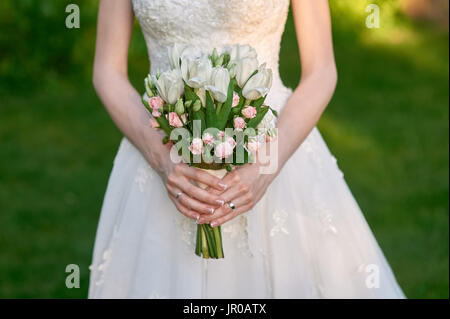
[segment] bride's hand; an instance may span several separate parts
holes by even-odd
[[[213,215],[204,215],[200,217],[198,221],[200,224],[209,223],[213,227],[221,225],[243,213],[248,211],[253,208],[256,203],[261,199],[274,177],[274,175],[264,174],[259,173],[260,165],[256,163],[254,164],[246,164],[233,170],[221,180],[228,185],[228,189],[221,192],[217,190],[210,189],[209,192],[215,194],[220,194],[221,198],[227,203],[216,210]],[[229,204],[230,200],[235,206],[234,211]]]
[[[162,175],[169,197],[174,203],[177,209],[185,216],[198,220],[201,216],[208,215],[212,215],[215,211],[217,207],[221,207],[225,201],[219,194],[227,188],[223,181],[218,178],[196,168],[191,167],[183,163],[175,164],[169,160],[165,169]],[[218,193],[212,193],[193,184],[191,181],[205,184],[209,187],[216,190]]]

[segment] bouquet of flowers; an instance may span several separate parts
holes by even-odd
[[[275,136],[275,121],[276,112],[264,103],[272,83],[272,71],[263,64],[259,65],[256,52],[250,45],[236,45],[227,47],[220,53],[215,49],[211,52],[205,53],[194,47],[175,45],[169,49],[169,58],[170,70],[149,76],[144,80],[146,93],[143,99],[144,104],[152,116],[151,120],[152,126],[165,132],[163,143],[172,142],[185,163],[203,169],[221,178],[236,165],[254,162],[254,155],[260,146],[261,140]],[[224,258],[220,226],[212,227],[208,224],[198,224],[197,229],[197,240],[195,253],[204,258]]]

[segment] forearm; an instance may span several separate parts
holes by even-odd
[[[160,155],[167,151],[165,147],[161,142],[162,137],[158,132],[149,126],[149,115],[142,103],[140,95],[133,87],[125,75],[113,69],[108,69],[107,67],[97,66],[94,72],[94,86],[105,107],[113,120],[121,132],[136,146],[152,167],[156,170],[160,171],[163,163]]]
[[[283,167],[285,163],[307,137],[317,123],[321,115],[331,99],[335,89],[337,76],[334,64],[328,66],[322,67],[310,74],[302,77],[299,85],[287,102],[281,113],[277,123],[278,133],[278,152],[279,170]]]

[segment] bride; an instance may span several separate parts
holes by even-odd
[[[315,126],[332,96],[337,79],[332,43],[329,8],[326,0],[292,0],[292,8],[301,56],[302,76],[299,86],[293,91],[283,85],[278,72],[280,43],[289,7],[289,0],[128,0],[101,0],[100,5],[93,85],[114,122],[125,136],[120,145],[108,184],[97,231],[90,276],[89,298],[401,298],[405,297],[348,187],[333,157]],[[241,166],[220,179],[198,169],[170,161],[169,146],[161,144],[161,135],[149,126],[150,118],[141,101],[141,96],[131,85],[127,76],[127,57],[134,16],[138,19],[147,44],[152,74],[169,68],[168,48],[176,43],[220,50],[230,44],[247,44],[255,48],[259,59],[274,71],[272,88],[266,100],[267,104],[278,110],[278,166],[272,174],[259,174],[259,164]],[[225,259],[201,259],[194,254],[196,222],[222,226]],[[210,187],[204,190],[192,182],[202,182]]]

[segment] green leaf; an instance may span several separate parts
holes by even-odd
[[[170,126],[169,121],[163,116],[159,116],[161,117],[155,117],[155,119],[158,123],[161,129],[169,136],[170,136],[172,129]]]
[[[270,107],[269,107],[272,112],[274,116],[278,118],[278,112],[272,108]]]
[[[256,127],[262,120],[268,111],[269,109],[268,105],[267,107],[257,108],[257,115],[247,123],[247,127],[252,128],[256,128]]]
[[[202,236],[201,232],[202,232],[200,223],[199,225],[198,223],[197,227],[196,244],[195,254],[198,256],[201,256],[202,240]]]
[[[228,118],[232,108],[232,105],[233,97],[235,80],[234,79],[230,81],[228,88],[227,95],[227,99],[222,106],[222,107],[218,115],[217,122],[217,128],[222,131],[225,127],[228,120]]]
[[[184,92],[185,96],[185,100],[188,101],[192,101],[192,104],[195,100],[199,99],[198,95],[188,86],[185,86],[185,90]]]
[[[203,131],[207,128],[206,126],[206,122],[205,115],[203,111],[203,108],[202,108],[198,111],[194,111],[193,114],[193,120],[200,120],[201,122],[201,132],[203,135]]]
[[[208,128],[213,127],[217,127],[217,118],[215,110],[214,103],[211,96],[209,92],[207,90],[206,95],[206,124]]]
[[[259,107],[262,106],[265,100],[265,97],[262,97],[256,100],[252,101],[251,105],[255,107]]]

